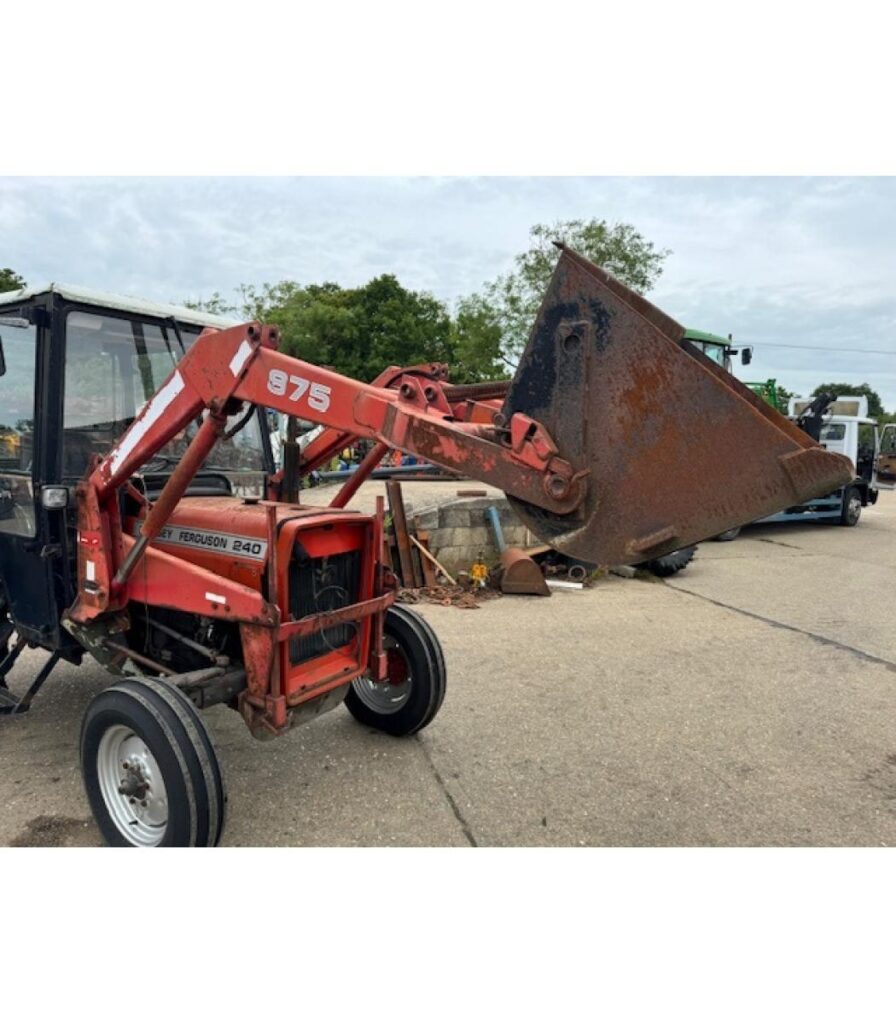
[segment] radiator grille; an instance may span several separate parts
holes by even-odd
[[[361,555],[360,549],[312,559],[299,541],[294,547],[289,573],[290,613],[296,619],[323,612],[333,611],[358,602]],[[348,622],[332,626],[309,636],[293,638],[290,642],[290,661],[294,666],[346,645],[357,635],[357,623]]]

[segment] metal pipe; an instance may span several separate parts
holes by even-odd
[[[222,663],[219,659],[222,657],[213,650],[182,634],[170,627],[146,617],[146,621],[147,625],[154,629],[158,630],[170,637],[178,640],[186,646],[205,656],[215,665]],[[229,664],[229,659],[224,658],[223,664]]]
[[[198,470],[208,456],[226,425],[226,417],[211,411],[202,424],[141,525],[138,539],[125,558],[113,580],[113,588],[120,588],[125,583],[150,542],[155,539],[165,524]]]
[[[113,650],[123,654],[134,661],[147,667],[158,673],[167,677],[173,674],[170,669],[151,659],[134,651],[126,646],[110,640],[106,639],[101,643],[103,647]]]

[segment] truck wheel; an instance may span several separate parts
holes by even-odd
[[[846,488],[843,495],[840,522],[843,525],[852,527],[857,525],[861,515],[862,505],[861,496],[858,488],[850,486]]]
[[[696,551],[696,546],[692,545],[672,552],[667,555],[641,563],[637,567],[648,571],[659,577],[668,577],[684,569],[692,560]]]
[[[131,678],[107,688],[88,705],[81,729],[81,764],[86,793],[99,828],[108,845],[139,847],[168,846],[216,846],[223,830],[226,796],[220,767],[204,723],[187,697],[171,684],[152,678]]]
[[[711,539],[722,542],[734,541],[741,532],[741,528],[737,527],[723,532]]]
[[[359,722],[395,736],[407,736],[419,731],[431,722],[441,706],[446,691],[446,670],[439,641],[426,621],[416,613],[398,604],[387,609],[384,628],[384,646],[388,661],[388,680],[379,684],[365,676],[354,680],[345,699],[346,707]]]

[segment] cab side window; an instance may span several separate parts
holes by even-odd
[[[7,321],[16,317],[16,311],[4,311],[3,317],[7,322],[0,325],[6,372],[0,379],[0,533],[35,536],[36,525],[31,474],[34,430],[36,371],[36,328],[32,325],[11,327]]]

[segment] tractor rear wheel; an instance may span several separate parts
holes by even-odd
[[[393,605],[387,610],[384,628],[384,644],[388,666],[388,678],[382,682],[375,682],[366,676],[353,680],[345,700],[346,707],[359,722],[395,736],[406,736],[418,732],[430,723],[441,706],[446,691],[446,673],[444,659],[438,639],[430,626],[420,615],[400,605]]]
[[[668,577],[684,569],[692,560],[696,551],[696,544],[679,549],[661,557],[640,563],[637,567],[648,571],[659,577]]]
[[[723,542],[727,542],[732,541],[737,538],[741,531],[741,527],[737,527],[727,530],[712,538],[714,541]]]
[[[851,486],[845,489],[843,496],[841,509],[840,524],[852,527],[857,525],[861,516],[862,504],[861,496],[858,488]]]
[[[84,716],[81,734],[81,767],[88,800],[102,835],[109,845],[139,847],[168,846],[216,846],[223,830],[226,799],[222,773],[206,727],[190,700],[172,684],[151,678],[130,678],[106,689],[91,702]]]

